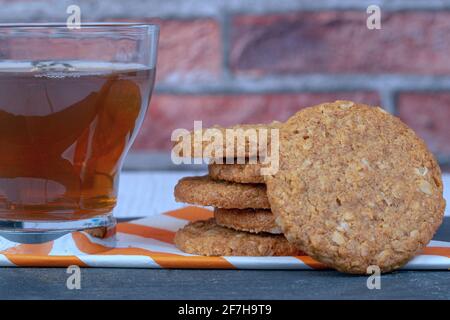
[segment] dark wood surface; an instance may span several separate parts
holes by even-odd
[[[332,271],[300,271],[224,270],[169,270],[147,269],[107,269],[93,268],[81,270],[81,290],[70,290],[65,286],[68,275],[65,268],[0,268],[0,299],[450,299],[450,271],[399,271],[381,276],[381,290],[369,290],[366,285],[367,277],[347,275]],[[450,219],[448,217],[434,238],[437,240],[450,241]]]
[[[351,276],[332,271],[246,271],[224,270],[178,270],[134,269],[82,269],[81,290],[68,290],[66,286],[67,275],[65,269],[59,268],[50,269],[46,268],[4,268],[0,270],[1,278],[0,299],[450,299],[450,271],[401,271],[381,276],[381,290],[369,290],[366,285],[367,277]]]

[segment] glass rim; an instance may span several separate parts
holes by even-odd
[[[126,27],[131,28],[138,28],[149,27],[155,30],[159,30],[160,29],[159,25],[154,23],[136,22],[81,22],[80,25],[81,29],[84,28],[90,28],[92,29],[109,27],[112,28]],[[61,22],[51,22],[47,23],[0,23],[0,30],[6,28],[37,28],[35,29],[44,28],[67,28],[67,23]]]

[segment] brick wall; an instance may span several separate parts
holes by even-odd
[[[322,1],[298,0],[228,0],[142,1],[138,0],[80,1],[65,0],[29,1],[0,0],[0,22],[23,21],[65,21],[65,7],[71,4],[81,5],[82,21],[109,20],[126,20],[157,21],[161,26],[161,33],[156,91],[146,120],[129,158],[128,167],[151,168],[160,160],[166,165],[170,146],[170,133],[177,127],[191,128],[194,120],[203,120],[205,125],[266,122],[285,119],[299,108],[320,102],[338,99],[347,99],[380,105],[399,116],[423,137],[445,167],[450,163],[450,1],[424,0],[407,1],[403,0],[367,1],[362,0]],[[382,30],[368,30],[366,26],[366,7],[371,4],[379,4],[382,11]]]

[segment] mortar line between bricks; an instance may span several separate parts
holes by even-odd
[[[126,157],[123,169],[126,171],[134,171],[151,170],[155,171],[159,170],[176,171],[207,171],[207,165],[177,165],[173,164],[170,158],[170,151],[138,151],[136,152],[132,152]],[[436,157],[438,161],[440,166],[450,167],[450,156],[441,154],[442,155],[437,154]]]
[[[187,164],[175,165],[171,160],[170,151],[138,151],[129,153],[125,159],[123,169],[126,171],[134,171],[151,170],[155,171],[159,170],[168,171],[207,171],[207,165],[203,164]]]
[[[207,82],[195,84],[187,83],[178,83],[173,85],[165,83],[157,83],[156,88],[156,92],[160,93],[183,94],[220,94],[271,93],[312,92],[335,91],[367,90],[374,91],[383,92],[387,90],[391,92],[404,91],[443,91],[450,90],[450,76],[396,75],[383,74],[375,75],[330,75],[315,74],[311,75],[291,76],[271,76],[260,78],[236,77],[214,82]],[[387,101],[390,101],[387,96]]]
[[[371,4],[379,5],[383,11],[410,11],[414,10],[423,11],[450,10],[450,2],[439,0],[417,0],[413,2],[408,2],[401,0],[344,0],[340,1],[332,0],[313,1],[309,0],[286,0],[282,1],[270,0],[247,1],[235,0],[224,1],[216,0],[202,1],[200,6],[195,0],[166,1],[162,2],[158,0],[136,1],[111,0],[107,1],[87,1],[80,0],[76,2],[81,7],[83,14],[83,21],[103,20],[107,18],[136,18],[189,19],[213,17],[219,17],[223,11],[236,14],[256,14],[287,13],[295,11],[320,11],[365,10]],[[74,1],[70,0],[36,1],[30,2],[0,0],[1,9],[0,14],[0,21],[5,22],[21,20],[30,22],[43,20],[52,21],[63,20],[67,18],[65,10]],[[22,10],[25,4],[28,10]]]
[[[231,16],[228,12],[224,11],[220,17],[219,20],[221,31],[222,57],[221,66],[222,64],[222,76],[226,81],[230,81],[233,77],[231,69],[230,70],[229,56],[231,48],[230,26],[230,22]]]
[[[379,95],[381,100],[381,104],[385,110],[392,114],[397,115],[397,110],[395,98],[395,93],[393,90],[387,89],[383,89],[379,91]]]
[[[392,97],[395,108],[395,112],[392,114],[399,116],[399,100],[398,102],[399,98],[399,94],[402,92],[400,91],[394,91]]]
[[[382,11],[390,12],[403,11],[427,11],[450,10],[450,2],[444,2],[439,0],[421,1],[421,0],[411,3],[401,0],[372,0],[366,1],[362,0],[346,1],[322,0],[323,1],[299,0],[286,1],[285,4],[275,1],[268,0],[258,5],[250,2],[244,2],[228,1],[228,11],[237,14],[269,14],[288,13],[293,11],[310,12],[331,11],[360,10],[365,12],[366,8],[370,5],[379,5]]]

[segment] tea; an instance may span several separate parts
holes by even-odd
[[[42,61],[29,63],[0,63],[0,218],[11,219],[53,220],[80,219],[111,212],[116,203],[119,173],[125,153],[130,146],[145,115],[154,82],[155,71],[142,65],[94,62],[68,61],[61,62]]]

